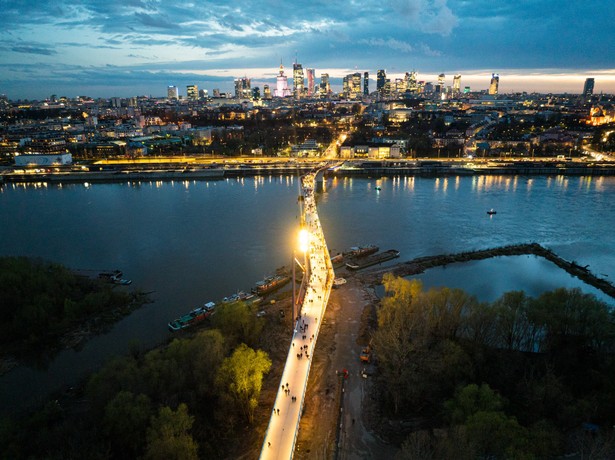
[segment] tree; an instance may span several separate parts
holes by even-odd
[[[236,343],[245,343],[251,346],[256,346],[258,340],[264,327],[264,319],[257,317],[252,305],[242,301],[239,301],[221,305],[216,309],[216,313],[212,318],[213,325],[221,331],[224,336]]]
[[[243,343],[236,348],[231,356],[224,359],[219,369],[216,377],[216,381],[220,389],[227,394],[237,407],[244,415],[250,424],[253,420],[254,411],[257,406],[262,384],[263,375],[269,372],[272,363],[268,356],[264,351],[260,350],[255,351]]]
[[[103,423],[104,429],[111,440],[111,444],[116,452],[128,457],[137,458],[142,452],[145,446],[146,436],[146,430],[153,412],[150,399],[143,394],[137,395],[127,391],[121,391],[106,405]]]
[[[175,412],[167,406],[160,408],[158,416],[152,417],[150,427],[147,432],[147,446],[145,458],[149,460],[185,460],[198,459],[197,451],[198,447],[189,432],[191,429],[194,421],[194,417],[190,416],[186,405],[181,403]]]

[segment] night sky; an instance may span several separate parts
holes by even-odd
[[[483,0],[236,0],[201,0],[193,2],[144,0],[0,0],[0,93],[14,99],[86,95],[93,97],[165,96],[167,85],[177,85],[182,96],[186,85],[196,84],[202,89],[232,91],[234,78],[249,77],[254,87],[273,82],[281,61],[290,77],[295,59],[306,68],[315,68],[318,83],[321,73],[330,73],[335,91],[339,89],[342,75],[369,70],[374,90],[376,69],[385,69],[391,78],[415,69],[420,80],[435,82],[438,73],[446,73],[446,84],[451,86],[454,73],[462,74],[461,84],[476,90],[487,89],[492,71],[500,74],[500,92],[525,91],[580,93],[586,77],[595,77],[595,92],[615,93],[615,8],[610,0],[529,0],[513,1]]]

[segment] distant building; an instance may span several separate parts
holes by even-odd
[[[214,88],[213,91],[213,97],[216,98],[220,98],[221,96],[221,94],[219,88]]]
[[[196,100],[199,98],[199,94],[198,87],[197,85],[188,85],[186,88],[186,97],[190,100]]]
[[[307,78],[307,82],[308,86],[307,89],[307,93],[308,97],[313,97],[315,93],[315,69],[312,69],[308,68],[307,70],[306,68]]]
[[[323,73],[322,75],[321,73],[320,88],[320,97],[322,98],[328,98],[331,92],[330,85],[329,74],[325,73]]]
[[[460,87],[461,81],[461,76],[460,74],[456,74],[453,78],[453,84],[452,91],[454,95],[459,95],[460,93],[461,85]]]
[[[267,100],[268,100],[272,99],[272,95],[271,93],[270,86],[266,84],[263,87],[263,98]]]
[[[199,90],[199,97],[203,99],[207,99],[208,97],[208,90],[204,89],[200,89],[202,90]]]
[[[369,72],[365,71],[363,75],[363,94],[366,96],[370,95],[369,94]]]
[[[303,69],[301,64],[295,62],[293,65],[293,94],[296,99],[300,99],[302,97],[304,90],[304,74]]]
[[[439,88],[444,88],[445,84],[445,75],[444,73],[440,73],[438,77],[438,82],[437,84],[441,87]]]
[[[238,99],[250,99],[252,95],[251,88],[250,79],[246,77],[238,79],[235,80],[235,97]]]
[[[593,95],[595,79],[593,78],[586,78],[583,89],[583,98],[588,99]]]
[[[170,100],[177,100],[179,97],[178,90],[177,86],[168,86],[167,91],[167,98]]]
[[[381,69],[377,71],[376,89],[382,95],[384,95],[386,82],[386,73],[384,69]]]
[[[288,88],[288,84],[287,77],[284,73],[284,69],[281,63],[279,70],[279,74],[277,77],[276,88],[274,94],[277,97],[286,97],[291,95],[290,89]]]
[[[498,94],[499,80],[499,74],[493,73],[492,76],[488,93],[491,95],[496,95]]]
[[[60,153],[56,154],[23,154],[15,156],[15,166],[27,166],[32,165],[37,166],[72,165],[72,155],[69,153]]]

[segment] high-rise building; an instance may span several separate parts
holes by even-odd
[[[178,94],[178,90],[177,86],[168,86],[167,91],[167,98],[170,100],[177,100],[179,96]]]
[[[219,88],[214,88],[213,91],[213,97],[216,98],[220,98],[221,96],[221,94]]]
[[[417,83],[417,75],[416,71],[413,71],[408,74],[407,72],[406,75],[406,79],[407,89],[414,93],[418,92],[419,91],[419,87]]]
[[[365,71],[363,75],[363,94],[366,96],[370,95],[369,94],[369,72]]]
[[[188,85],[186,88],[186,97],[190,100],[198,100],[199,96],[198,87],[197,85]]]
[[[302,97],[304,90],[304,74],[303,69],[301,64],[295,62],[293,65],[293,94],[296,99],[300,99]]]
[[[593,78],[586,78],[583,89],[583,98],[588,99],[593,95],[595,79]]]
[[[206,89],[203,89],[199,90],[199,97],[203,99],[207,99],[208,97],[208,90]]]
[[[267,83],[263,87],[263,98],[267,100],[273,99],[272,98],[270,87]]]
[[[257,101],[261,99],[260,89],[259,87],[255,87],[253,88],[252,89],[252,93],[251,95],[253,100]]]
[[[381,69],[377,71],[377,75],[376,88],[378,92],[382,95],[384,94],[386,81],[386,73],[384,69]]]
[[[453,84],[452,91],[454,95],[459,95],[461,90],[461,85],[460,87],[461,81],[461,76],[460,74],[456,74],[453,78]]]
[[[307,92],[308,97],[310,97],[314,96],[315,86],[315,69],[311,69],[310,68],[306,69],[308,87]]]
[[[319,92],[321,98],[328,98],[331,92],[330,86],[329,75],[328,73],[323,73],[322,75],[321,73],[320,84]]]
[[[277,97],[286,97],[291,95],[290,89],[288,88],[288,84],[287,77],[284,73],[284,69],[281,63],[279,70],[279,74],[277,77],[276,88],[273,94]]]
[[[492,76],[489,89],[489,94],[492,95],[497,95],[498,93],[499,79],[499,74],[493,73]]]
[[[252,96],[251,86],[250,79],[246,77],[238,79],[235,80],[235,98],[241,98],[250,99]]]
[[[437,84],[442,88],[444,88],[445,84],[445,75],[444,73],[440,73],[438,77],[438,82]]]

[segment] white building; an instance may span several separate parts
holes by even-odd
[[[68,165],[72,164],[72,154],[68,153],[58,153],[54,154],[23,154],[15,156],[15,166],[49,166]]]

